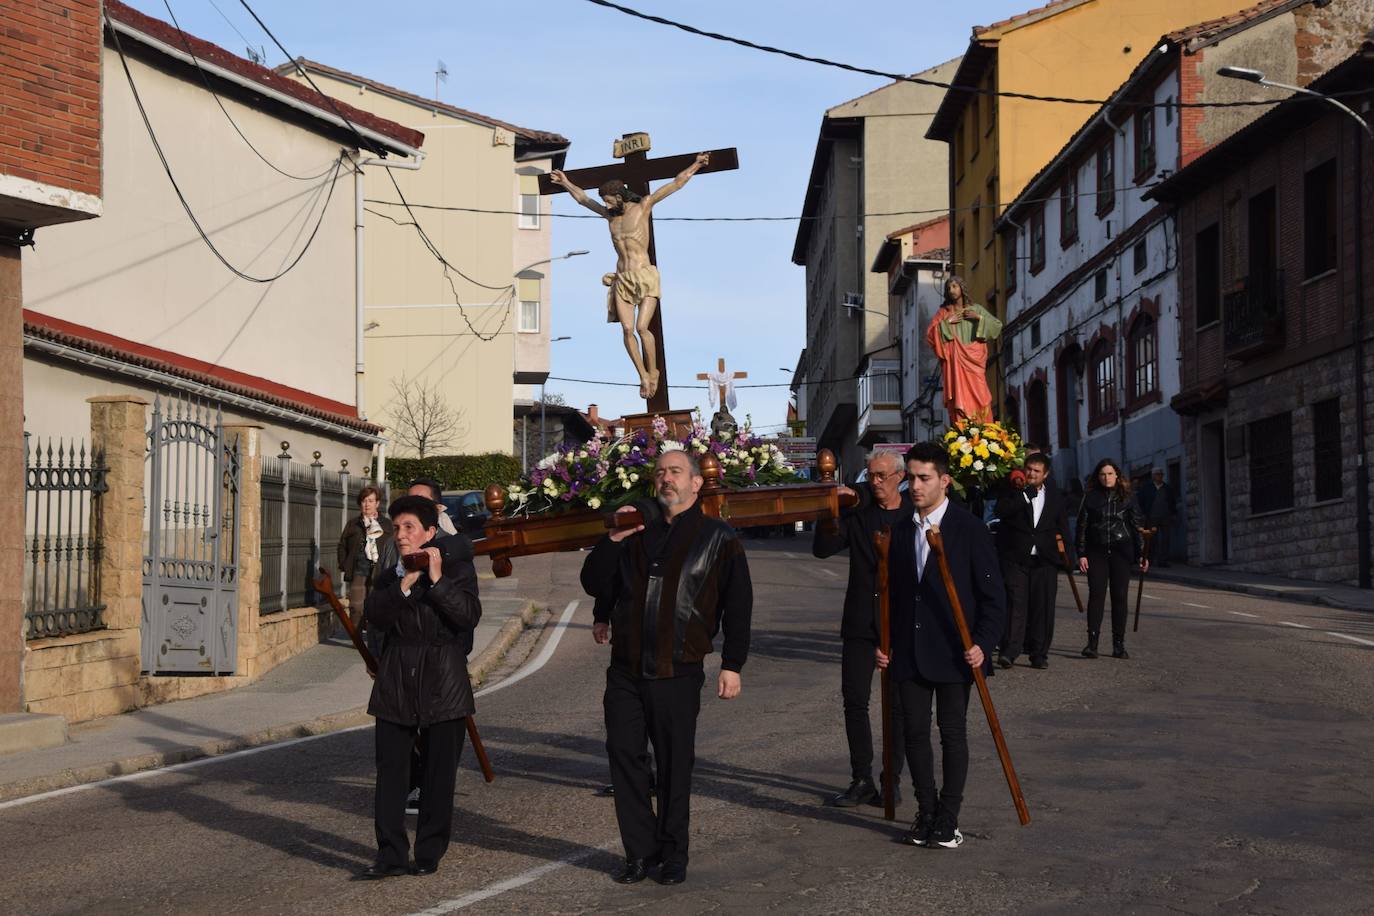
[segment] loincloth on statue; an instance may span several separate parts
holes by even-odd
[[[637,269],[605,274],[602,279],[603,285],[609,286],[607,301],[607,323],[618,323],[619,319],[615,307],[616,299],[636,306],[646,298],[658,298],[660,294],[660,277],[658,269],[652,265]]]

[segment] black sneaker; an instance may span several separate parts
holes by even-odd
[[[901,839],[902,844],[920,847],[925,847],[929,846],[935,820],[934,815],[925,811],[920,811],[910,829]]]
[[[930,836],[928,846],[932,848],[939,847],[949,849],[957,848],[964,842],[964,838],[957,825],[957,818],[945,811],[941,811],[936,815]]]
[[[867,803],[876,807],[884,807],[884,802],[882,788],[882,779],[880,775],[879,779],[874,785],[874,796]],[[894,807],[900,806],[902,799],[902,794],[899,783],[894,783],[893,788],[893,797]]]
[[[881,805],[882,801],[881,795],[876,788],[871,777],[854,778],[847,790],[833,797],[830,801],[831,806],[846,808],[859,806],[865,803]]]

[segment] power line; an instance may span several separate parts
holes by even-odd
[[[206,0],[214,8],[229,26],[245,43],[246,47],[251,48],[253,43],[244,34],[213,0]]]
[[[1051,96],[954,84],[946,82],[858,66],[758,43],[721,33],[704,30],[681,22],[650,14],[607,0],[584,0],[592,4],[619,12],[625,15],[683,31],[693,35],[758,51],[865,75],[973,94],[1051,103],[1098,106],[1118,105],[1123,103],[1110,100]],[[1232,108],[1270,106],[1293,100],[1315,101],[1310,97],[1297,96],[1287,99],[1258,100],[1223,102],[1181,102],[1177,101],[1126,103],[1133,108]],[[1347,94],[1358,94],[1368,90],[1358,90]]]
[[[302,181],[316,181],[328,174],[332,168],[327,168],[318,174],[310,176],[301,176],[285,171],[269,160],[247,137],[224,105],[219,95],[215,92],[209,79],[193,50],[186,33],[182,30],[170,4],[169,0],[162,0],[186,52],[190,57],[204,87],[212,96],[223,114],[235,131],[256,156],[269,167],[286,178]]]
[[[555,376],[549,375],[549,380],[609,387],[627,387],[636,388],[640,387],[638,383],[609,381]],[[873,378],[885,376],[892,377],[900,377],[900,372],[880,371],[863,376],[854,376],[804,381],[799,384],[809,386],[859,380],[864,377]],[[735,384],[735,389],[792,388],[793,382],[775,383]],[[713,385],[671,384],[669,388],[678,389],[709,390]]]
[[[279,272],[269,277],[255,277],[233,265],[212,241],[195,214],[177,182],[148,115],[134,80],[117,31],[106,10],[104,18],[112,36],[128,84],[146,130],[166,175],[183,209],[204,243],[219,261],[233,274],[246,281],[265,284],[273,282],[288,273],[299,264],[317,236],[337,184],[344,157],[342,153],[335,162],[326,198],[318,219],[300,252]]]

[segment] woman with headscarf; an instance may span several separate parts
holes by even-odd
[[[392,538],[392,521],[379,513],[380,493],[375,486],[364,486],[357,496],[359,514],[350,519],[340,535],[337,551],[338,566],[343,574],[349,598],[349,617],[355,628],[362,627],[364,603],[371,589],[383,545]]]
[[[1113,658],[1130,658],[1124,645],[1128,608],[1128,593],[1132,569],[1148,570],[1148,561],[1143,555],[1142,517],[1126,479],[1114,459],[1106,458],[1097,464],[1077,516],[1076,543],[1080,569],[1088,576],[1089,594],[1087,613],[1088,641],[1081,654],[1087,658],[1098,658],[1098,642],[1107,596],[1110,591],[1112,611]]]

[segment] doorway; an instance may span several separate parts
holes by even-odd
[[[1224,421],[1218,420],[1201,426],[1199,436],[1199,561],[1204,564],[1220,564],[1226,562],[1229,552],[1228,507],[1226,493],[1226,457]]]

